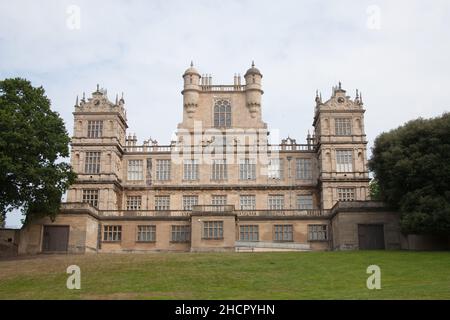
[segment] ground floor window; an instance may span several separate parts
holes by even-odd
[[[277,241],[293,241],[293,225],[275,225],[274,228],[274,240]]]
[[[259,226],[257,225],[241,225],[240,228],[240,240],[243,241],[258,241],[259,239]]]
[[[171,240],[173,242],[186,242],[190,241],[190,226],[186,225],[172,225],[172,235]]]
[[[156,226],[154,225],[140,225],[139,227],[138,225],[137,240],[139,242],[155,242],[156,240]]]
[[[121,241],[122,227],[123,226],[117,225],[105,225],[104,228],[103,241]]]
[[[327,225],[308,225],[308,240],[314,241],[317,240],[328,240],[328,234]]]
[[[205,221],[203,224],[203,238],[206,239],[222,239],[223,237],[223,221]]]

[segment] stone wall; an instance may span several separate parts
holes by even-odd
[[[5,257],[16,256],[18,253],[19,238],[20,234],[20,230],[14,229],[0,228],[0,257]]]
[[[351,202],[340,202],[335,205],[332,210],[332,216],[331,220],[332,228],[333,250],[346,250],[359,249],[358,230],[358,225],[363,224],[383,224],[385,245],[386,249],[401,249],[401,236],[399,224],[399,214],[389,209],[382,202],[368,201],[353,201]]]
[[[402,238],[402,248],[409,250],[450,250],[450,236],[443,236],[421,235],[408,235]]]
[[[42,252],[42,243],[44,226],[69,226],[69,234],[68,253],[78,253],[97,252],[98,222],[96,218],[86,213],[82,214],[77,213],[75,214],[59,214],[53,222],[49,217],[33,221],[27,225],[23,226],[20,232],[19,254],[36,254]]]

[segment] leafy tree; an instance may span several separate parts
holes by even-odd
[[[69,164],[59,161],[59,157],[67,157],[69,153],[68,144],[70,140],[63,122],[58,113],[50,110],[50,101],[45,95],[43,87],[35,88],[25,79],[15,78],[0,81],[0,216],[4,219],[6,213],[15,209],[22,209],[26,217],[25,223],[35,217],[40,216],[51,216],[53,219],[58,212],[62,196],[69,186],[75,179],[75,174],[71,169]]]
[[[376,178],[374,178],[370,181],[369,186],[370,198],[373,200],[381,200],[380,189],[378,181]]]
[[[372,151],[372,157],[369,163],[369,167],[374,173],[379,185],[381,199],[401,212],[401,224],[403,232],[408,233],[446,235],[450,235],[450,113],[445,113],[440,117],[429,119],[420,118],[409,122],[398,128],[382,134],[377,137]]]

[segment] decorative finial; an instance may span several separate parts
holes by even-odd
[[[116,94],[115,104],[118,105],[118,94]]]
[[[85,101],[85,92],[83,92],[82,100]]]
[[[97,84],[97,90],[95,91],[99,92],[99,84]]]
[[[76,102],[75,106],[78,106],[79,104],[79,99],[77,94],[76,98]]]
[[[357,88],[356,90],[356,99],[360,98],[359,97],[359,93]]]
[[[252,67],[255,67],[255,64],[253,59],[252,62]]]
[[[341,82],[339,80],[339,89],[341,89]]]
[[[190,65],[192,68],[194,65],[192,59]]]

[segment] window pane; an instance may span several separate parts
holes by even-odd
[[[128,180],[133,181],[139,180],[143,180],[143,160],[129,160],[128,163]]]
[[[336,168],[337,172],[351,172],[353,171],[352,152],[351,150],[336,150]]]
[[[231,127],[231,108],[230,101],[221,99],[223,100],[218,100],[215,102],[214,111],[214,126],[217,127]]]

